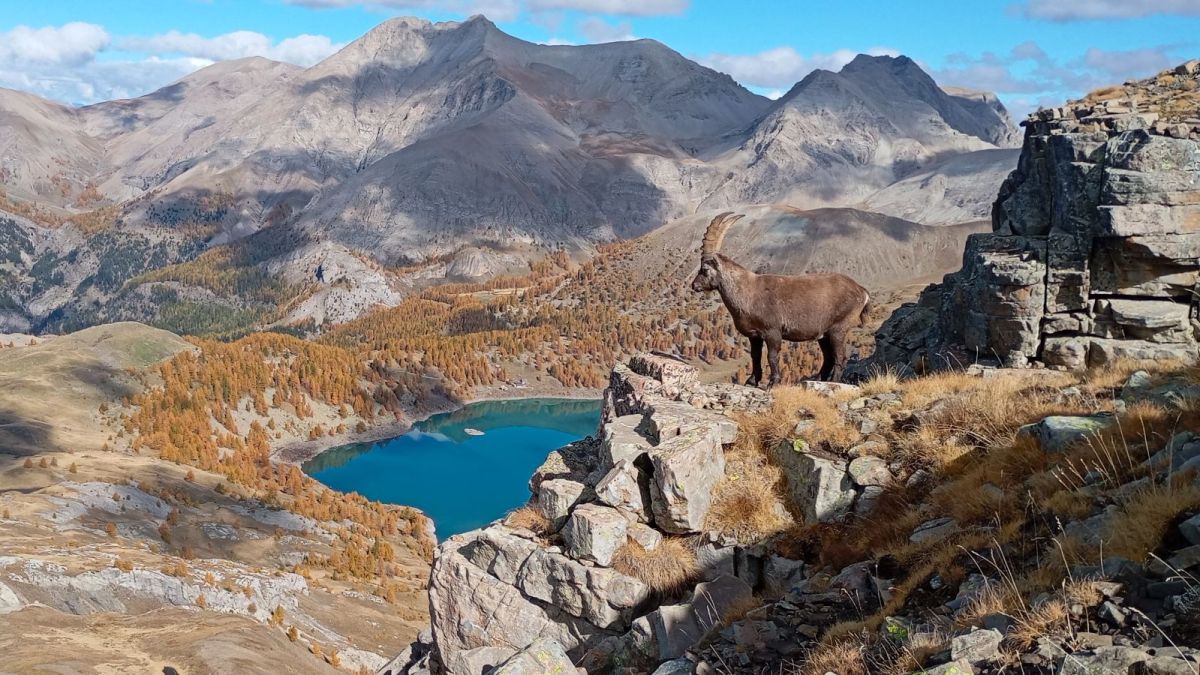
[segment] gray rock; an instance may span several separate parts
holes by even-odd
[[[1143,370],[1138,370],[1131,374],[1123,386],[1121,392],[1122,398],[1133,398],[1141,391],[1146,389],[1152,384],[1152,379],[1149,373]]]
[[[958,660],[921,670],[922,675],[974,675],[975,671],[971,664],[965,660]]]
[[[951,659],[955,661],[966,661],[973,665],[984,663],[997,659],[1000,655],[999,647],[1004,638],[1003,634],[996,630],[988,629],[974,630],[966,634],[953,637],[951,643]]]
[[[519,569],[523,563],[520,543],[526,540],[500,532],[493,533],[494,542],[481,541],[485,529],[452,537],[440,545],[431,570],[429,592],[431,624],[438,651],[444,663],[451,663],[460,651],[492,646],[524,647],[540,637],[552,637],[569,650],[585,647],[611,634],[595,625],[571,615],[557,607],[539,604],[525,592],[511,584],[501,580],[487,570],[488,563],[500,560],[497,571],[515,580],[516,571],[507,567]],[[473,553],[478,563],[464,556],[463,552]],[[501,555],[500,550],[510,551],[510,555]]]
[[[781,595],[786,592],[803,579],[806,566],[803,561],[789,559],[773,553],[764,559],[762,578],[764,591],[768,596]]]
[[[574,664],[568,657],[562,645],[550,638],[540,638],[518,652],[490,673],[490,675],[529,675],[574,674],[576,670]]]
[[[667,661],[658,666],[651,675],[689,675],[694,672],[694,664],[686,658],[680,658]]]
[[[800,511],[807,522],[832,522],[844,519],[852,507],[856,495],[853,482],[847,472],[846,464],[838,460],[823,457],[799,450],[788,444],[780,444],[773,454],[784,471],[789,497],[794,508]]]
[[[848,466],[848,473],[855,484],[861,487],[872,486],[886,486],[891,484],[894,479],[885,461],[877,457],[869,456],[862,456],[851,460]]]
[[[571,508],[580,500],[584,493],[586,487],[581,483],[564,479],[553,479],[544,481],[538,486],[537,501],[537,508],[551,523],[555,531],[562,527],[570,513]]]
[[[1088,366],[1103,366],[1123,360],[1148,361],[1179,361],[1187,363],[1197,362],[1198,349],[1195,343],[1168,344],[1151,342],[1147,340],[1117,339],[1097,339],[1092,340],[1090,345]]]
[[[493,672],[495,668],[505,662],[517,653],[517,650],[509,647],[494,646],[490,645],[473,649],[454,652],[451,658],[444,663],[448,673],[456,675],[480,675]]]
[[[910,542],[917,543],[942,539],[959,530],[958,522],[952,518],[944,517],[925,522],[917,527],[912,533],[909,538]]]
[[[862,515],[871,513],[875,508],[885,489],[879,486],[868,486],[863,488],[855,503],[854,510],[855,514]]]
[[[632,515],[642,522],[649,522],[651,518],[650,510],[651,496],[649,478],[630,459],[621,459],[612,468],[595,486],[595,494],[598,501]]]
[[[1151,655],[1141,650],[1127,647],[1113,646],[1115,647],[1103,647],[1087,652],[1080,652],[1065,655],[1057,671],[1057,675],[1095,675],[1101,673],[1127,673],[1134,664],[1149,660]]]
[[[618,417],[603,426],[603,431],[600,454],[601,469],[609,469],[622,460],[634,461],[639,457],[647,452],[651,446],[650,441],[639,431],[644,422],[644,416],[640,414],[632,414]]]
[[[516,585],[529,597],[558,608],[593,625],[611,630],[626,627],[635,609],[649,596],[649,589],[640,581],[610,569],[599,567],[587,567],[565,556],[535,549],[520,569]]]
[[[697,564],[706,580],[711,581],[721,576],[730,575],[736,575],[737,567],[737,546],[723,546],[711,541],[705,541],[701,544],[694,547]]]
[[[617,549],[625,543],[628,526],[627,520],[615,509],[597,504],[581,504],[574,509],[562,531],[566,553],[577,560],[590,560],[604,566],[609,566]]]
[[[1198,671],[1197,663],[1172,656],[1165,656],[1161,655],[1133,664],[1128,671],[1132,675],[1195,675]],[[1174,650],[1166,649],[1161,651],[1173,652]]]
[[[650,526],[640,523],[634,523],[629,526],[627,534],[629,539],[637,543],[646,551],[653,551],[660,545],[663,539],[662,533]]]
[[[660,659],[677,659],[712,630],[720,625],[729,612],[747,602],[753,595],[750,587],[735,576],[724,575],[712,581],[698,584],[690,601],[676,605],[664,605],[650,613],[648,617]]]
[[[1044,452],[1060,452],[1074,444],[1088,439],[1111,424],[1113,418],[1101,416],[1049,416],[1038,422],[1020,427],[1017,435],[1035,439]]]
[[[725,459],[719,429],[711,426],[689,426],[678,435],[665,440],[651,450],[649,454],[653,468],[651,483],[652,508],[655,526],[667,532],[681,534],[701,531],[711,503],[713,489],[724,475]]]
[[[1191,544],[1196,545],[1200,545],[1200,514],[1198,514],[1180,523],[1179,528],[1181,535]]]

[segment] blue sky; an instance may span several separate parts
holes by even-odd
[[[682,0],[163,0],[156,2],[125,0],[56,0],[49,2],[0,0],[0,84],[75,104],[143,94],[217,60],[257,54],[310,66],[390,16],[415,15],[437,20],[457,20],[478,12],[487,15],[508,33],[534,42],[579,44],[633,38],[655,38],[691,58],[729,74],[758,93],[777,95],[815,68],[837,69],[858,52],[905,54],[920,62],[941,83],[995,91],[1017,114],[1079,95],[1091,88],[1143,76],[1200,54],[1200,0],[860,0],[853,2]]]

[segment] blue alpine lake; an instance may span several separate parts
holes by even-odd
[[[433,519],[440,539],[479,527],[524,504],[529,498],[528,479],[550,451],[597,432],[601,405],[597,400],[519,399],[473,403],[453,412],[435,415],[414,425],[409,432],[394,438],[331,448],[302,465],[305,472],[330,487],[345,492],[356,492],[377,501],[418,507]]]

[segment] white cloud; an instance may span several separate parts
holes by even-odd
[[[591,43],[604,43],[638,39],[632,34],[632,26],[630,22],[624,21],[614,24],[610,24],[597,17],[591,17],[579,23],[579,32]]]
[[[1024,15],[1031,18],[1061,21],[1124,19],[1159,15],[1200,16],[1200,0],[1029,0],[1022,8]]]
[[[570,10],[586,13],[627,16],[647,16],[678,15],[684,13],[689,8],[690,0],[526,0],[527,8],[532,11]]]
[[[257,32],[237,31],[210,38],[174,31],[155,36],[114,39],[100,25],[73,22],[62,25],[36,28],[18,26],[0,34],[0,86],[23,90],[48,98],[74,104],[85,104],[103,100],[139,96],[166,85],[217,61],[255,55],[310,66],[340,48],[325,36],[301,35],[275,41]]]
[[[99,25],[79,22],[72,22],[59,27],[32,28],[25,26],[18,26],[9,31],[0,33],[0,64],[34,64],[76,66],[90,61],[95,55],[108,46],[110,39],[106,31]]]
[[[192,33],[183,33],[173,30],[163,34],[149,37],[134,37],[118,40],[117,47],[123,51],[157,54],[178,54],[216,61],[258,56],[305,66],[313,65],[342,48],[344,44],[335,44],[326,36],[305,34],[285,39],[277,43],[261,33],[250,31],[236,31],[209,38]]]
[[[791,47],[778,47],[755,54],[739,55],[718,53],[700,57],[699,62],[716,70],[726,73],[744,85],[771,88],[788,88],[814,70],[823,69],[837,71],[860,53],[846,48],[823,54],[803,55]],[[882,55],[895,56],[899,54],[896,50],[883,47],[869,49],[865,53],[876,56]]]

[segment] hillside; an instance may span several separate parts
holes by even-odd
[[[341,667],[374,669],[416,634],[425,618],[423,590],[431,541],[425,518],[409,509],[382,506],[331,491],[303,476],[295,466],[268,464],[266,429],[253,421],[227,422],[246,443],[232,443],[220,461],[207,465],[156,451],[160,444],[134,445],[122,423],[139,398],[171,383],[169,365],[195,357],[202,349],[164,331],[126,322],[98,327],[24,346],[0,347],[0,521],[4,534],[0,596],[6,668],[19,672],[66,668],[74,672],[161,671],[168,666],[183,672],[241,672],[286,660],[289,672],[329,673]],[[302,420],[295,409],[281,404],[272,410],[268,428],[283,430]],[[323,419],[320,401],[312,400],[317,420]],[[202,406],[202,393],[196,391],[193,405]]]
[[[146,96],[71,109],[17,92],[0,91],[0,123],[12,131],[0,153],[0,276],[0,325],[27,332],[69,331],[105,322],[135,320],[183,333],[229,337],[278,323],[338,323],[361,315],[375,304],[390,305],[424,285],[526,272],[532,263],[559,249],[585,259],[601,243],[638,237],[666,223],[716,209],[762,205],[868,209],[930,225],[977,221],[1015,134],[1003,107],[985,93],[943,90],[910,59],[861,56],[838,73],[817,71],[778,101],[771,101],[649,39],[578,47],[536,45],[506,35],[481,16],[460,23],[391,18],[319,64],[303,69],[258,58],[220,62]],[[331,256],[342,272],[332,277],[314,274]]]

